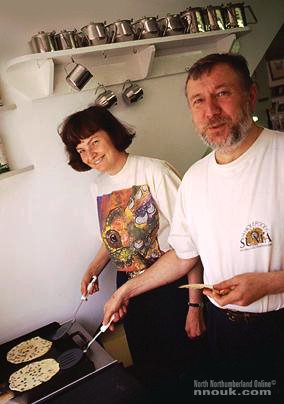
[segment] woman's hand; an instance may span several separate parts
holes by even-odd
[[[94,275],[94,271],[92,267],[88,267],[81,281],[81,292],[83,296],[90,295],[100,290],[99,289],[98,276],[97,278],[89,292],[87,290],[89,284],[92,280],[92,278]]]
[[[206,327],[204,319],[203,308],[195,307],[189,307],[185,325],[185,330],[189,338],[193,339],[199,337],[206,331]]]
[[[102,243],[96,255],[90,264],[85,272],[81,281],[81,292],[83,296],[87,296],[87,288],[93,276],[97,276],[97,278],[109,261],[110,260],[108,252],[104,244]],[[90,291],[89,294],[93,294],[99,290],[99,285],[97,280]]]

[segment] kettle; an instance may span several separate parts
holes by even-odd
[[[99,91],[97,90],[103,89],[103,90],[98,96],[95,100],[95,105],[98,106],[108,108],[112,107],[112,106],[117,104],[117,98],[113,91],[109,90],[106,89],[103,84],[99,84],[97,88],[96,89],[95,94]]]
[[[225,10],[223,6],[214,6],[210,5],[206,7],[206,10],[208,18],[210,30],[218,30],[220,29],[225,30],[226,28],[225,17],[224,12],[225,14]]]
[[[58,50],[58,49],[55,38],[55,31],[49,32],[48,32],[41,31],[36,34],[32,36],[30,43],[29,41],[33,53],[40,53],[54,51]]]
[[[107,25],[106,24],[106,28],[108,33],[109,42],[120,42],[129,41],[135,39],[135,35],[131,24],[133,20],[119,20],[115,22]]]
[[[89,45],[93,45],[106,44],[108,40],[107,34],[105,26],[105,23],[99,22],[90,22],[89,24],[81,28],[81,29],[83,33],[87,39]]]
[[[136,39],[144,39],[156,37],[160,36],[160,31],[158,23],[156,17],[143,17],[142,19],[135,21],[132,25],[134,29]]]
[[[58,51],[59,50],[62,50],[81,47],[85,45],[84,44],[80,35],[77,31],[76,29],[72,30],[74,31],[62,30],[54,36],[56,41]]]
[[[205,11],[202,7],[188,7],[185,11],[181,12],[181,17],[184,22],[186,27],[185,30],[186,33],[196,33],[209,31],[209,23],[207,15]]]
[[[183,34],[186,32],[186,28],[181,18],[180,14],[167,14],[166,16],[158,20],[159,25],[162,32],[162,36],[169,36],[174,35]]]
[[[248,25],[246,24],[253,24],[257,23],[257,19],[250,5],[244,5],[244,3],[228,3],[225,8],[226,10],[226,20],[227,28],[236,28],[240,27],[242,28],[246,26]],[[245,9],[248,9],[253,19],[253,21],[248,22],[246,16]]]

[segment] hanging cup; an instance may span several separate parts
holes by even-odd
[[[143,90],[140,86],[136,84],[131,82],[131,80],[126,80],[124,84],[123,83],[122,97],[125,102],[129,105],[138,101],[143,98]]]
[[[65,67],[64,68],[67,75],[66,78],[66,82],[74,89],[78,91],[80,91],[87,83],[93,76],[89,70],[81,64],[75,63],[73,60],[72,63],[70,63]],[[67,70],[67,66],[72,64],[74,65],[73,69],[69,72]]]
[[[97,97],[95,101],[95,105],[98,106],[108,108],[112,107],[112,106],[117,104],[117,97],[114,93],[114,92],[105,88],[104,85],[101,84],[100,83],[96,89],[95,94],[101,89],[103,90]]]

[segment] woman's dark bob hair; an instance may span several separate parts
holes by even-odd
[[[69,157],[69,164],[74,169],[78,171],[86,171],[91,169],[91,167],[85,164],[82,160],[76,148],[83,138],[85,139],[91,136],[100,130],[104,130],[109,136],[113,144],[118,151],[123,151],[127,149],[135,135],[135,133],[125,126],[105,108],[96,106],[91,106],[86,109],[75,113],[67,117],[59,127],[58,132],[62,139]]]

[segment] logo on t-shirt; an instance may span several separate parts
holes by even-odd
[[[272,244],[272,239],[269,231],[267,226],[263,222],[254,221],[246,227],[241,237],[240,242],[240,250],[242,251],[260,247],[268,246]]]

